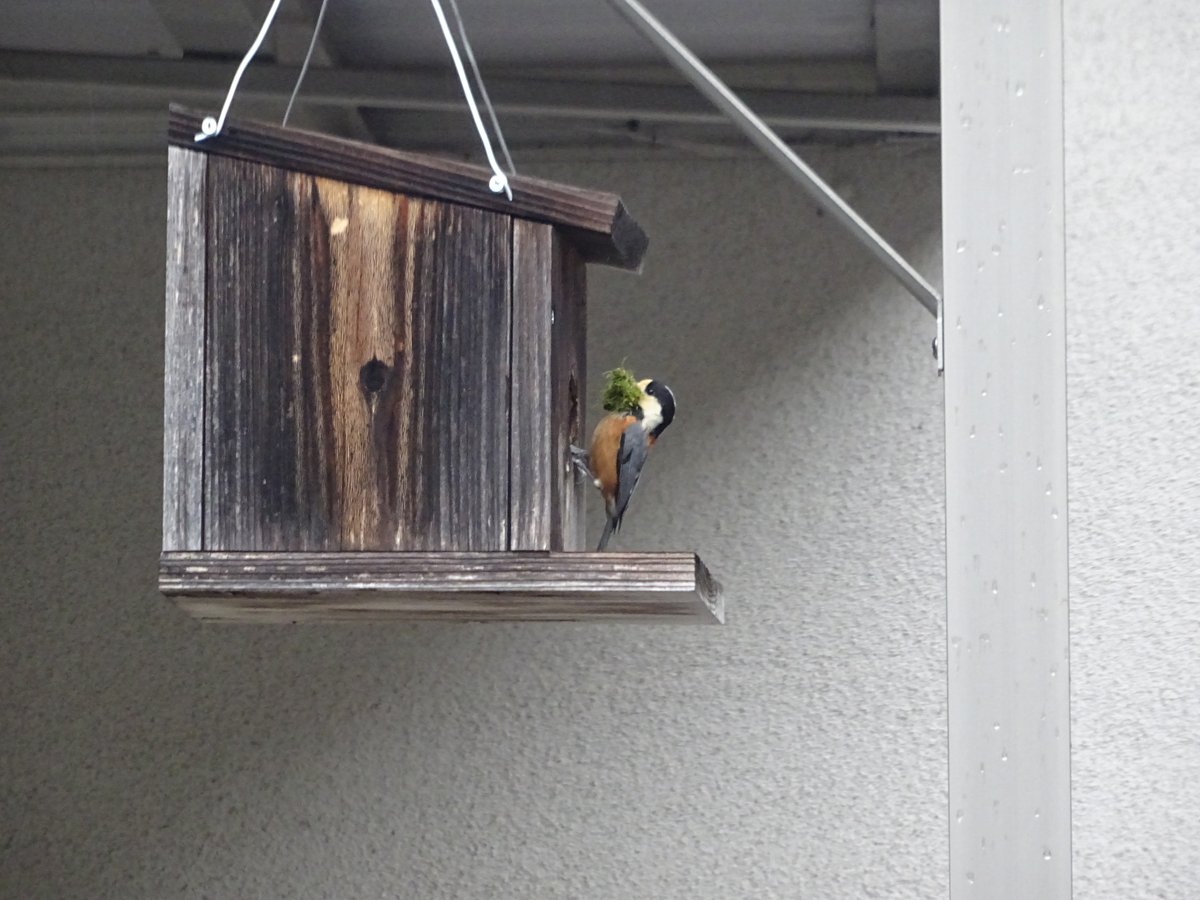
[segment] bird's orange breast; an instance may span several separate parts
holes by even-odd
[[[617,458],[624,430],[631,423],[637,421],[634,415],[612,413],[601,419],[593,433],[589,454],[590,467],[593,475],[600,484],[600,490],[607,502],[615,496],[617,486]]]

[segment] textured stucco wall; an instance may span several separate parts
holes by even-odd
[[[727,628],[550,625],[290,628],[198,626],[158,598],[153,584],[159,538],[164,171],[0,171],[0,530],[0,898],[580,898],[939,897],[946,889],[941,390],[928,353],[933,321],[764,162],[631,162],[545,167],[541,173],[622,192],[653,238],[644,276],[592,270],[592,372],[621,361],[670,380],[681,402],[681,415],[656,452],[622,535],[622,547],[698,547],[729,592]],[[895,145],[812,152],[815,164],[926,273],[939,273],[937,149]]]
[[[1077,897],[1092,900],[1160,897],[1187,900],[1200,896],[1200,469],[1196,447],[1200,444],[1200,250],[1196,223],[1200,208],[1200,21],[1194,4],[1181,0],[1143,5],[1110,0],[1070,0],[1066,6],[1066,131],[1068,262],[1068,359],[1074,871]]]

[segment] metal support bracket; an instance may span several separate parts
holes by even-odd
[[[944,317],[944,299],[939,296],[936,313],[936,331],[933,343],[933,354],[936,362],[938,374],[943,375],[945,368],[945,340]]]
[[[893,274],[915,299],[939,320],[939,332],[934,345],[941,348],[941,297],[929,283],[841,197],[726,85],[637,0],[608,0],[611,6],[662,52],[669,62],[679,71],[764,153],[807,191],[819,205],[844,227]],[[935,349],[941,371],[941,350]]]

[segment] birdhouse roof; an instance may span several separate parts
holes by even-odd
[[[633,270],[639,269],[647,244],[647,237],[617,195],[521,176],[509,177],[513,200],[488,189],[492,171],[482,167],[427,155],[395,150],[291,128],[281,128],[254,122],[227,120],[220,134],[197,143],[194,136],[200,132],[201,114],[173,105],[169,117],[169,143],[183,148],[271,165],[375,188],[489,210],[557,226],[587,261]]]

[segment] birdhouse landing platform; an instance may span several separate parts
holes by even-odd
[[[513,200],[488,190],[488,169],[289,129],[229,121],[220,135],[195,143],[201,116],[174,107],[169,118],[163,541],[159,588],[185,610],[207,620],[284,622],[375,619],[535,620],[611,618],[722,621],[718,588],[695,553],[584,553],[587,482],[572,469],[569,447],[584,444],[586,397],[586,266],[593,263],[637,270],[648,241],[616,195],[512,176]]]

